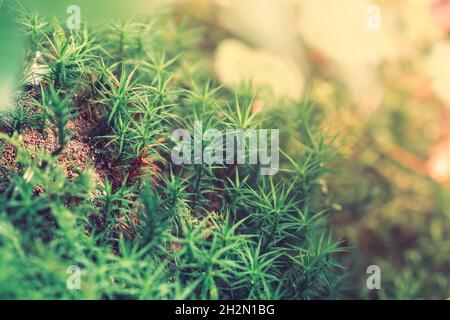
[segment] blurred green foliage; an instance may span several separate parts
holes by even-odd
[[[159,0],[130,0],[126,1],[126,5],[123,1],[113,0],[98,0],[94,1],[84,0],[60,0],[56,1],[50,0],[20,0],[19,3],[21,3],[30,10],[40,15],[49,16],[54,16],[60,19],[65,19],[69,14],[67,11],[69,7],[74,5],[79,6],[83,17],[94,20],[97,19],[107,18],[109,19],[123,17],[129,17],[134,14],[144,14],[153,8],[155,4],[162,2]]]
[[[9,12],[0,4],[0,85],[0,111],[8,107],[11,107],[10,103],[16,86],[17,77],[19,76],[23,46],[23,37],[19,34],[18,26]]]

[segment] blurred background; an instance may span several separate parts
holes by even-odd
[[[228,86],[235,86],[242,81],[251,80],[255,86],[265,86],[264,92],[299,100],[312,96],[316,99],[325,116],[324,127],[339,134],[338,147],[343,155],[325,189],[342,209],[332,214],[336,237],[343,237],[352,251],[342,259],[350,274],[344,279],[345,295],[350,298],[430,298],[443,299],[449,297],[450,245],[450,196],[449,189],[450,167],[449,113],[450,99],[450,0],[399,0],[391,1],[339,0],[242,0],[184,1],[184,10],[191,10],[208,28],[214,50],[214,70],[221,82]],[[366,286],[366,267],[373,264],[381,266],[382,290],[369,291]]]
[[[323,128],[339,135],[336,145],[343,157],[335,163],[336,170],[323,185],[323,192],[328,194],[335,210],[332,214],[335,237],[344,239],[351,252],[341,258],[349,272],[343,280],[344,298],[428,298],[445,299],[450,297],[450,136],[449,128],[450,84],[450,0],[171,0],[181,21],[187,19],[199,28],[204,58],[200,61],[223,85],[233,88],[250,81],[257,91],[261,108],[271,108],[278,99],[301,100],[313,97],[324,116]],[[112,16],[124,18],[148,10],[156,1],[128,0],[126,5],[121,2],[57,1],[25,1],[25,4],[44,14],[68,17],[64,9],[78,3],[84,20]],[[8,107],[14,87],[14,78],[20,67],[20,37],[13,33],[14,23],[3,9],[0,15],[0,40],[11,45],[0,47],[0,108]],[[382,289],[371,291],[366,288],[366,268],[370,265],[380,265]]]

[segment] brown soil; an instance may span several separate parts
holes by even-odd
[[[109,163],[111,162],[97,150],[93,132],[98,125],[94,120],[90,120],[87,115],[80,115],[76,118],[69,121],[67,127],[68,131],[71,136],[61,155],[58,157],[57,161],[62,167],[69,178],[76,177],[79,173],[90,167],[95,176],[96,180],[99,184],[103,183],[105,178],[110,175],[109,173],[112,169]],[[48,126],[43,133],[36,129],[31,127],[26,127],[23,131],[22,137],[23,141],[22,144],[30,153],[31,158],[35,152],[42,148],[50,153],[57,149],[58,145],[58,139],[52,127]],[[15,164],[16,152],[15,148],[12,146],[0,141],[0,166],[7,170],[2,171],[18,170],[18,166]],[[0,127],[0,132],[9,133],[4,127]]]

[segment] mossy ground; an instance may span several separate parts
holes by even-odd
[[[78,31],[69,31],[56,20],[37,16],[16,8],[11,8],[27,36],[20,90],[17,108],[2,116],[0,239],[0,298],[183,299],[303,299],[336,297],[341,270],[335,254],[345,251],[329,232],[323,179],[337,153],[332,139],[321,129],[320,114],[311,101],[296,103],[287,101],[265,102],[264,109],[256,91],[244,88],[236,92],[218,86],[208,66],[207,47],[202,41],[202,30],[193,25],[182,22],[169,10],[156,11],[150,15],[125,22],[88,26]],[[170,139],[171,132],[178,127],[192,131],[195,121],[201,121],[205,127],[218,129],[281,128],[281,148],[287,151],[281,162],[282,169],[275,177],[260,176],[259,165],[215,165],[197,164],[176,166],[171,162],[170,151],[174,146]],[[73,265],[81,269],[81,290],[70,290],[67,285]]]

